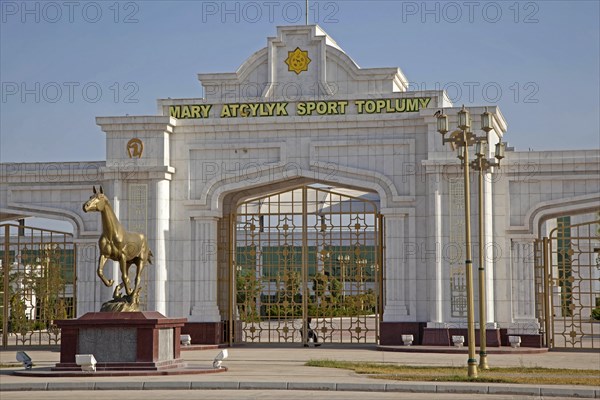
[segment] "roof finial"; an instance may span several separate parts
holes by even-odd
[[[310,1],[306,0],[305,7],[305,22],[306,20],[305,24],[308,25],[308,16],[309,2]]]

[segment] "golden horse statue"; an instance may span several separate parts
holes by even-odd
[[[121,274],[121,282],[116,287],[113,294],[113,300],[103,304],[101,311],[139,311],[139,299],[141,275],[146,263],[151,264],[153,255],[148,246],[146,237],[142,233],[129,232],[125,230],[118,220],[112,208],[108,199],[104,194],[102,185],[97,192],[94,185],[92,197],[83,205],[83,212],[100,212],[102,220],[102,234],[99,240],[100,254],[97,271],[98,276],[107,287],[113,286],[114,281],[106,278],[103,273],[104,264],[109,259],[119,262]],[[136,267],[135,285],[131,288],[129,276],[129,269],[134,263]],[[125,288],[125,296],[121,296],[121,289]]]

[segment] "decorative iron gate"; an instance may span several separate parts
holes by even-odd
[[[76,253],[71,234],[62,232],[8,224],[0,225],[0,236],[2,236],[0,279],[2,284],[0,296],[2,339],[2,348],[11,345],[27,346],[44,345],[54,345],[60,343],[60,330],[55,326],[54,320],[73,318],[76,314]]]
[[[234,300],[233,318],[236,324],[241,324],[241,341],[259,343],[307,343],[316,340],[320,343],[377,343],[379,316],[381,308],[382,266],[380,226],[381,221],[375,201],[313,186],[303,186],[295,189],[249,200],[239,205],[232,219],[234,239],[232,243],[232,261]]]
[[[538,294],[543,290],[543,295],[537,297],[539,319],[546,332],[547,345],[551,348],[600,348],[600,220],[570,225],[570,217],[562,217],[557,220],[558,226],[550,232],[550,236],[536,243],[536,252],[542,252],[542,263],[536,261],[536,285]]]

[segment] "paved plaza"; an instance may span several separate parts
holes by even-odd
[[[43,378],[14,376],[11,369],[0,369],[0,386],[2,400],[19,399],[59,399],[81,398],[92,390],[95,399],[107,399],[125,395],[129,398],[160,399],[176,398],[263,399],[287,398],[342,399],[365,398],[365,391],[369,392],[368,397],[374,399],[422,398],[459,399],[473,398],[514,399],[566,398],[573,397],[600,398],[600,388],[576,386],[522,385],[425,382],[408,382],[374,379],[346,370],[307,367],[303,364],[310,359],[323,359],[401,364],[419,366],[466,366],[467,354],[452,354],[378,351],[374,346],[328,346],[306,348],[286,346],[246,346],[229,348],[229,358],[224,361],[228,372],[216,374],[131,377],[67,377]],[[489,356],[490,365],[500,367],[518,366],[579,369],[600,369],[600,354],[596,352],[552,352],[532,354],[521,351],[508,352]],[[219,349],[182,351],[182,357],[190,366],[210,366]],[[27,353],[33,358],[36,368],[49,368],[59,361],[59,350],[31,350]],[[0,354],[0,363],[14,363],[16,350],[2,350]]]

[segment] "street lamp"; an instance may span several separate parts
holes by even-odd
[[[480,284],[479,288],[480,308],[480,368],[489,369],[487,362],[485,325],[486,319],[485,284],[485,274],[483,254],[483,172],[493,166],[499,166],[500,160],[504,158],[505,144],[501,142],[496,144],[495,153],[496,162],[488,160],[486,146],[489,141],[489,132],[493,130],[492,119],[492,114],[488,112],[487,108],[481,116],[481,129],[486,133],[486,137],[476,137],[471,130],[471,121],[468,110],[464,106],[458,113],[458,130],[453,132],[449,138],[444,137],[449,131],[447,115],[442,112],[437,118],[437,131],[442,134],[444,144],[449,142],[453,148],[458,150],[457,156],[461,161],[464,173],[465,229],[465,238],[466,256],[465,265],[466,269],[468,344],[469,349],[468,372],[470,377],[477,377],[477,366],[475,358],[475,344],[473,282],[471,251],[469,167],[479,170],[479,278]],[[469,162],[468,147],[476,143],[476,158],[473,162]]]
[[[368,262],[369,261],[365,258],[357,258],[355,261],[357,268],[357,273],[355,277],[355,281],[356,279],[360,284],[360,290],[363,290],[364,276],[365,269]]]
[[[481,116],[481,129],[486,132],[486,137],[477,139],[475,150],[476,159],[472,161],[471,166],[473,169],[479,172],[478,191],[479,211],[478,215],[479,237],[479,298],[480,306],[479,310],[480,332],[480,360],[479,367],[484,370],[488,370],[489,366],[487,361],[486,342],[486,310],[487,306],[486,299],[484,256],[483,211],[484,206],[483,195],[484,173],[492,167],[500,167],[500,160],[504,157],[505,143],[500,142],[496,144],[495,151],[495,157],[496,161],[488,159],[488,151],[487,147],[489,139],[489,132],[493,129],[491,115],[487,110]]]
[[[469,112],[463,105],[461,110],[458,113],[458,130],[453,132],[448,139],[445,136],[449,131],[447,115],[442,112],[437,118],[437,130],[442,136],[442,144],[450,143],[453,149],[458,149],[458,157],[461,161],[464,173],[464,191],[465,213],[465,250],[466,256],[465,261],[467,300],[467,319],[468,341],[468,377],[477,377],[478,373],[477,368],[477,361],[475,355],[474,303],[471,244],[470,211],[470,192],[469,169],[470,165],[468,147],[474,143],[474,136],[470,129],[471,123]]]
[[[350,260],[350,259],[349,255],[338,255],[337,259],[340,265],[341,269],[340,274],[341,272],[342,286],[342,302],[345,306],[345,291],[346,282],[345,284],[346,267]]]

